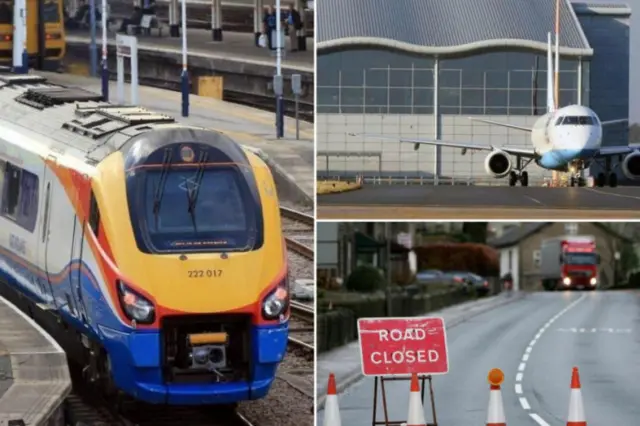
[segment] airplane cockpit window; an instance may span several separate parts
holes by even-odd
[[[579,125],[584,126],[591,125],[595,125],[596,123],[593,117],[589,116],[565,116],[560,118],[556,121],[556,125]]]

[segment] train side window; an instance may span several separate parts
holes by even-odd
[[[5,161],[1,160],[0,161],[0,211],[3,211],[2,207],[4,204],[4,194],[5,184],[4,186],[5,178],[5,165],[6,165]]]
[[[49,222],[50,195],[50,183],[48,182],[47,184],[45,198],[45,203],[43,220],[42,233],[42,242],[44,243],[46,239]]]
[[[89,224],[95,236],[98,237],[99,235],[99,231],[100,213],[94,193],[92,190],[91,195],[90,205],[89,220]]]
[[[18,204],[20,191],[20,187],[21,169],[15,166],[10,163],[6,163],[4,176],[5,180],[5,183],[3,195],[3,205],[2,214],[12,219],[17,219]]]

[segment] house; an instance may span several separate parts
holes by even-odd
[[[601,257],[601,268],[600,279],[603,287],[609,287],[614,285],[614,273],[620,269],[616,264],[619,260],[623,244],[631,242],[630,236],[640,235],[640,229],[629,224],[610,226],[606,223],[588,222],[540,222],[536,223],[523,223],[505,230],[500,235],[489,240],[488,244],[500,251],[500,277],[510,271],[514,279],[514,289],[529,290],[542,290],[540,279],[540,248],[543,240],[568,235],[587,235],[594,236],[596,240],[596,246]]]

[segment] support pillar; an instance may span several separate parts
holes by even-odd
[[[256,47],[259,47],[259,39],[261,35],[263,30],[263,26],[262,22],[264,11],[263,0],[254,0],[254,11],[253,15],[254,19],[254,32],[255,38],[254,42]]]
[[[437,141],[441,139],[441,117],[439,105],[439,70],[440,68],[439,59],[436,55],[434,62],[433,78],[434,80],[434,93],[433,98],[434,104],[434,108],[433,112],[434,116],[434,137]],[[439,185],[439,177],[441,173],[441,146],[434,146],[434,162],[433,173],[434,185]]]
[[[222,13],[221,0],[212,0],[211,13],[211,19],[212,37],[213,41],[223,41],[222,22]]]
[[[180,36],[179,16],[178,7],[178,0],[170,0],[169,7],[169,16],[170,36],[176,38]]]

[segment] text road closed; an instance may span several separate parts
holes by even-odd
[[[428,318],[411,318],[362,318],[358,320],[358,325],[362,362],[363,374],[376,376],[385,375],[402,375],[414,373],[421,374],[444,374],[448,372],[448,359],[445,328],[443,319],[438,317]]]

